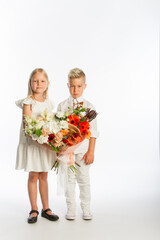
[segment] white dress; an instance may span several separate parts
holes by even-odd
[[[54,151],[47,149],[33,141],[30,137],[26,136],[25,136],[23,128],[23,123],[22,121],[20,132],[19,144],[17,150],[16,168],[17,170],[24,169],[24,171],[28,172],[32,171],[39,172],[46,172],[50,171],[56,159],[56,154]],[[33,105],[32,106],[32,118],[37,118],[46,108],[50,113],[53,109],[53,106],[51,100],[47,99],[43,102],[39,102],[34,100],[30,98],[20,100],[16,101],[16,105],[22,109],[23,109],[23,104]]]

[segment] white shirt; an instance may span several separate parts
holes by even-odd
[[[70,97],[65,100],[58,105],[57,111],[66,112],[68,112],[68,107],[71,108],[73,108],[73,103],[79,102],[83,102],[83,107],[86,108],[90,108],[91,110],[95,110],[94,106],[89,102],[81,96],[80,98],[75,99],[70,96]],[[86,153],[88,150],[89,144],[89,140],[87,139],[85,139],[81,144],[74,152],[75,154],[82,153]],[[97,122],[96,118],[90,122],[90,125],[91,137],[97,138],[99,134],[97,130]]]

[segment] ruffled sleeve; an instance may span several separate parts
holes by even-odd
[[[24,98],[26,99],[22,99],[18,100],[15,102],[17,106],[21,108],[22,110],[23,108],[23,104],[30,105],[34,104],[33,103],[33,100],[30,98]]]

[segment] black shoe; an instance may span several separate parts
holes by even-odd
[[[54,214],[51,215],[47,214],[47,211],[51,211],[51,209],[47,208],[49,209],[47,209],[43,211],[42,209],[41,216],[51,221],[56,221],[60,218],[56,215]]]
[[[27,220],[28,220],[28,223],[36,223],[37,221],[37,220],[39,213],[37,210],[31,210],[29,214],[30,216],[32,213],[38,213],[36,214],[38,215],[33,217],[29,216]]]

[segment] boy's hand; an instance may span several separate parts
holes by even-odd
[[[94,161],[94,153],[92,152],[88,152],[90,151],[86,152],[82,159],[83,160],[85,161],[86,165],[92,164]]]
[[[83,160],[85,161],[86,165],[92,164],[94,160],[94,152],[95,146],[96,138],[92,137],[89,139],[89,146],[88,150],[85,154],[82,159]]]

